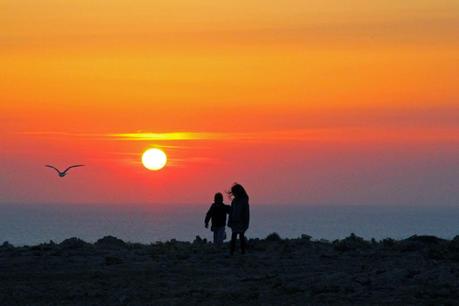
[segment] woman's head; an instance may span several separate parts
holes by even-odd
[[[215,194],[214,197],[214,202],[217,203],[223,203],[223,197],[222,193],[219,192]]]
[[[243,186],[237,183],[235,183],[231,188],[230,193],[229,191],[230,196],[234,197],[235,198],[244,198],[248,199],[249,197]]]

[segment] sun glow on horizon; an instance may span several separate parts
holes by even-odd
[[[142,163],[146,169],[156,171],[160,170],[166,166],[167,162],[167,155],[161,150],[157,148],[153,148],[145,151],[142,155]]]

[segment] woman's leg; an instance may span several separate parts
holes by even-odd
[[[237,233],[233,232],[232,233],[230,245],[230,252],[231,256],[233,254],[235,250],[235,246],[237,237]]]
[[[240,241],[241,249],[241,253],[244,254],[246,250],[246,241],[245,237],[244,232],[241,232],[240,235]]]

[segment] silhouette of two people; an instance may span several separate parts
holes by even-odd
[[[239,236],[241,252],[243,255],[246,251],[246,243],[245,232],[248,230],[250,218],[249,197],[243,186],[237,183],[233,185],[228,193],[232,199],[231,207],[223,203],[223,195],[220,193],[215,194],[215,198],[214,201],[206,215],[205,221],[206,229],[208,226],[209,220],[212,220],[212,225],[211,229],[214,233],[214,244],[221,245],[226,238],[226,233],[225,229],[226,221],[226,214],[228,214],[228,227],[230,227],[232,232],[230,244],[230,254],[233,255],[236,247],[237,238]]]

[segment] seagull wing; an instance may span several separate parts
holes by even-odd
[[[72,168],[81,167],[85,165],[80,164],[78,165],[73,165],[64,170],[63,173],[65,173]]]
[[[61,172],[55,167],[51,165],[45,165],[45,167],[47,167],[51,168],[55,170],[59,173]]]

